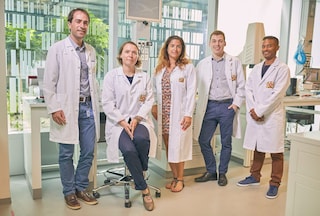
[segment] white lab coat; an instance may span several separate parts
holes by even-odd
[[[264,62],[257,64],[253,69],[247,81],[246,88],[247,126],[244,141],[244,148],[251,150],[255,150],[256,147],[259,152],[279,153],[284,151],[284,139],[285,111],[283,105],[283,100],[290,83],[290,72],[288,66],[277,59],[270,66],[263,78],[261,80],[261,71]],[[264,116],[264,121],[258,122],[251,118],[249,112],[253,107],[257,115],[261,117]]]
[[[200,134],[202,123],[206,110],[209,97],[210,88],[213,77],[212,64],[212,56],[208,56],[199,62],[196,68],[197,70],[197,79],[198,97],[196,105],[195,115],[194,122],[194,139],[197,140]],[[233,98],[233,104],[237,105],[240,108],[245,98],[245,80],[241,62],[238,58],[232,56],[225,53],[225,72],[228,84],[228,86]],[[237,110],[234,117],[233,126],[233,137],[237,138],[241,138],[241,133],[240,114],[239,116],[240,110]]]
[[[66,118],[66,125],[61,126],[59,125],[51,119],[50,130],[50,140],[54,142],[68,144],[79,144],[79,134],[78,119],[79,107],[80,85],[80,75],[81,61],[68,36],[67,38],[57,42],[50,47],[47,54],[44,74],[43,89],[44,97],[48,112],[50,114],[59,110],[63,110]],[[95,121],[96,141],[100,138],[99,96],[100,92],[97,80],[96,79],[96,54],[94,48],[88,44],[85,44],[85,51],[87,63],[89,70],[89,81],[93,112]]]
[[[154,126],[150,116],[150,113],[154,100],[152,92],[151,81],[148,74],[139,70],[136,70],[132,84],[130,84],[123,71],[122,67],[118,67],[108,72],[105,76],[103,84],[102,97],[102,103],[103,109],[106,115],[106,123],[105,132],[107,147],[107,161],[117,163],[119,160],[119,138],[123,128],[117,123],[122,120],[128,121],[136,116],[142,117],[143,119],[140,123],[144,125],[148,129],[150,138],[150,144],[149,157],[155,157],[157,140],[154,130]],[[146,95],[146,100],[143,102],[140,101],[140,95]]]
[[[188,129],[183,131],[180,124],[184,116],[193,117],[194,108],[195,104],[196,82],[196,76],[195,69],[193,64],[187,64],[184,69],[180,69],[178,66],[174,68],[170,75],[171,95],[170,124],[169,133],[168,158],[168,162],[176,163],[193,159],[192,158],[192,124]],[[153,81],[153,89],[155,97],[155,104],[157,104],[158,108],[157,126],[158,130],[158,142],[162,143],[162,86],[161,81],[166,68],[163,68],[159,73],[154,76]]]

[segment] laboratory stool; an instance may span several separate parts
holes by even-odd
[[[312,125],[314,122],[314,114],[300,112],[292,111],[287,111],[286,114],[287,122],[290,123],[295,123],[295,133],[299,132],[298,131],[298,125],[303,126],[310,125],[310,129],[308,130],[312,131]]]
[[[286,111],[287,127],[287,133],[288,131],[288,124],[293,123],[295,124],[295,131],[293,132],[297,133],[298,131],[298,127],[299,125],[302,126],[310,125],[309,131],[312,131],[312,124],[314,124],[314,114],[302,112],[300,112],[288,110],[289,111]],[[285,139],[285,148],[286,146],[289,150],[290,148],[290,140]],[[298,107],[301,108],[314,109],[314,106],[309,106],[307,107]]]
[[[124,186],[124,195],[125,200],[124,205],[126,208],[130,208],[132,204],[130,198],[130,187],[134,189],[134,182],[132,177],[130,174],[128,169],[126,165],[122,165],[124,166],[118,167],[110,168],[104,171],[103,174],[105,177],[104,184],[92,190],[93,195],[95,198],[99,198],[101,193],[97,192],[103,189],[109,188],[113,186]],[[153,189],[155,192],[155,197],[158,198],[161,196],[161,190],[158,188],[154,186],[148,184],[149,189]],[[147,172],[145,177],[146,181],[149,177],[149,175]],[[120,178],[112,178],[110,174],[114,176],[118,176]]]

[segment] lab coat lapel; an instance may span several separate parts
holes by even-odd
[[[92,53],[88,46],[85,45],[85,48],[86,60],[89,67],[89,64],[88,63],[90,63],[92,59]]]
[[[260,64],[259,67],[259,71],[258,69],[260,79],[260,83],[258,84],[263,85],[264,85],[265,81],[270,75],[272,65],[270,65],[270,66],[266,72],[265,73],[263,77],[261,77],[262,75],[262,70],[264,63],[264,62]]]
[[[80,59],[70,40],[72,39],[66,38],[66,46],[67,52],[74,56],[75,57],[80,61]]]
[[[207,83],[211,83],[212,79],[213,79],[213,75],[212,60],[212,56],[210,56],[206,58],[205,66],[202,67],[204,68],[208,68],[205,73],[201,73],[201,76],[205,76],[207,78],[203,80]]]
[[[136,72],[134,76],[133,81],[131,85],[132,93],[134,93],[139,89],[135,86],[140,85],[140,88],[142,88],[145,86],[139,83],[142,82],[143,77],[141,73],[142,72]]]
[[[261,83],[264,83],[266,80],[267,79],[271,76],[272,76],[279,63],[279,61],[277,58],[270,66],[264,75],[261,79]],[[262,68],[263,64],[261,64],[260,71],[260,76],[261,78]]]
[[[123,80],[123,83],[128,86],[129,86],[131,85],[123,71],[122,67],[118,67],[117,70],[117,75],[119,78],[119,80]]]
[[[271,76],[275,68],[272,64],[268,69],[264,75],[262,79],[262,83],[263,82]],[[261,72],[262,74],[262,71]]]
[[[141,73],[140,72],[136,72],[133,79],[132,86],[133,86],[142,81],[142,77],[143,78]]]
[[[231,57],[226,54],[225,55],[225,73],[227,80],[229,88],[230,89],[234,88],[232,86],[232,79],[235,79],[231,77],[236,76],[235,70],[233,70],[233,62]]]

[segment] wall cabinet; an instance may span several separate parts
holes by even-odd
[[[304,133],[290,134],[288,135],[291,142],[291,146],[289,164],[289,169],[287,190],[286,211],[286,216],[298,216],[303,215],[314,216],[319,215],[320,209],[319,201],[320,193],[320,173],[318,167],[320,163],[320,131],[313,131]]]

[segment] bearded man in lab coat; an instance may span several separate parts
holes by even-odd
[[[96,205],[98,202],[90,193],[86,192],[89,182],[88,176],[94,156],[94,149],[96,142],[100,136],[99,132],[100,124],[99,115],[100,111],[99,106],[99,87],[96,78],[96,54],[94,48],[83,41],[88,29],[90,18],[88,12],[81,8],[77,8],[69,12],[68,19],[68,27],[70,31],[70,35],[66,38],[53,44],[48,51],[45,67],[43,90],[48,112],[51,118],[50,131],[50,140],[59,144],[59,165],[61,181],[66,204],[71,209],[81,209],[78,199],[89,205]],[[76,170],[73,164],[73,159],[75,144],[80,146],[80,155]]]
[[[277,38],[273,36],[267,36],[263,38],[262,47],[262,53],[265,59],[264,61],[256,65],[251,72],[246,84],[246,90],[247,126],[244,141],[244,148],[254,151],[254,157],[252,166],[250,171],[251,175],[243,180],[239,181],[237,185],[240,186],[256,185],[260,184],[261,172],[266,152],[271,153],[272,163],[272,167],[270,185],[266,197],[271,199],[278,197],[278,188],[280,185],[283,172],[284,133],[285,117],[285,112],[283,108],[283,100],[290,83],[290,72],[288,66],[280,61],[276,55],[279,48],[279,42]]]

